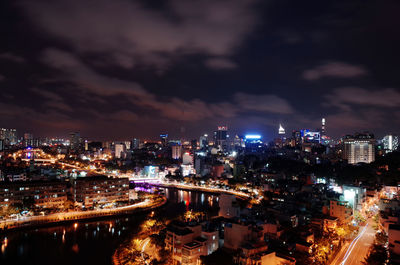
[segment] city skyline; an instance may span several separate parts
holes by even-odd
[[[357,1],[327,4],[314,1],[306,3],[290,3],[286,1],[228,1],[221,3],[207,1],[191,4],[180,1],[167,1],[157,4],[147,4],[141,1],[97,1],[77,4],[69,1],[4,1],[1,5],[1,29],[5,33],[0,48],[0,123],[2,127],[10,127],[31,132],[36,135],[50,136],[62,134],[66,131],[78,131],[89,137],[101,135],[101,139],[134,136],[156,138],[160,131],[168,131],[171,135],[197,137],[207,128],[211,130],[221,123],[238,132],[255,131],[269,138],[274,138],[277,124],[282,123],[285,128],[319,128],[322,116],[326,118],[328,135],[339,137],[348,133],[367,130],[381,136],[399,132],[400,126],[392,121],[400,118],[400,81],[396,75],[396,65],[399,54],[395,48],[400,42],[395,30],[397,12],[400,7],[395,1],[366,5]]]
[[[398,74],[400,51],[399,19],[400,1],[390,1],[189,0],[150,1],[146,0],[5,0],[0,2],[0,159],[0,264],[187,265],[329,265],[400,264],[400,122],[400,78]]]
[[[109,142],[110,141],[130,141],[133,139],[138,139],[142,141],[154,142],[173,141],[179,140],[182,141],[189,141],[196,140],[200,142],[201,137],[205,137],[212,140],[214,138],[213,133],[219,130],[220,126],[218,126],[213,129],[209,128],[205,129],[196,136],[188,137],[182,133],[178,134],[169,134],[164,131],[160,134],[154,131],[154,135],[145,137],[140,137],[134,134],[124,138],[120,136],[116,136],[112,138],[103,137],[102,135],[91,137],[82,134],[78,131],[73,132],[71,131],[66,131],[62,132],[57,135],[46,136],[42,135],[34,135],[30,132],[23,130],[20,131],[14,128],[0,128],[2,130],[13,131],[15,140],[12,140],[16,143],[23,143],[25,139],[36,140],[54,139],[52,140],[60,139],[69,140],[72,134],[78,134],[81,139],[86,141],[88,140],[92,142],[101,141]],[[389,132],[382,135],[376,135],[372,132],[368,131],[344,132],[340,137],[336,138],[330,136],[325,133],[324,127],[312,129],[305,129],[294,128],[285,132],[286,128],[282,128],[282,124],[279,124],[279,128],[277,128],[276,132],[269,135],[264,135],[254,130],[244,129],[240,131],[235,130],[231,131],[228,126],[223,126],[227,131],[227,138],[231,141],[238,137],[243,140],[249,137],[255,137],[258,139],[262,139],[266,144],[272,142],[281,137],[289,139],[295,139],[297,134],[301,134],[302,131],[313,134],[317,133],[321,140],[323,134],[328,141],[338,141],[343,140],[354,134],[363,134],[365,133],[372,134],[374,139],[384,142],[387,137],[392,137],[398,135]]]

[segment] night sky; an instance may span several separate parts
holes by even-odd
[[[105,0],[26,0],[2,0],[0,4],[0,127],[15,127],[21,132],[31,132],[36,136],[64,136],[73,131],[80,131],[83,136],[93,139],[128,139],[135,137],[156,139],[161,132],[168,132],[172,138],[184,137],[190,139],[212,131],[219,125],[228,125],[232,133],[262,133],[267,141],[277,136],[278,126],[281,122],[289,133],[294,129],[319,128],[322,116],[326,118],[328,135],[338,137],[367,129],[380,137],[387,133],[400,133],[400,18],[400,1],[352,1],[222,0],[189,1],[185,0],[153,1]]]

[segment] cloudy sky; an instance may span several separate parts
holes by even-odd
[[[328,134],[337,137],[357,131],[369,130],[380,136],[390,132],[400,133],[400,66],[399,1],[353,1],[223,0],[167,0],[163,1],[103,0],[72,1],[68,0],[12,0],[0,2],[0,127],[15,127],[22,133],[26,131],[38,136],[63,136],[72,131],[80,131],[82,135],[94,139],[156,138],[162,132],[167,132],[173,137],[193,138],[215,129],[216,125],[228,125],[232,133],[260,132],[267,139],[275,138],[280,122],[289,130],[305,128],[318,129],[322,117],[326,117]]]

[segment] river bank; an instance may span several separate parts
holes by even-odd
[[[77,211],[61,213],[52,214],[44,216],[32,216],[17,220],[4,220],[0,221],[0,232],[6,232],[12,230],[24,228],[30,228],[34,227],[45,226],[57,225],[63,223],[74,222],[84,220],[94,220],[102,218],[106,218],[110,217],[127,215],[139,211],[145,211],[157,208],[162,206],[168,201],[164,196],[160,196],[154,198],[148,199],[136,204],[120,207],[113,209],[106,209],[83,211]]]

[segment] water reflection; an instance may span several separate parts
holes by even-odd
[[[4,254],[7,247],[8,242],[8,238],[6,237],[2,240],[1,245],[1,253]]]
[[[1,250],[0,255],[0,264],[21,264],[60,265],[81,264],[112,265],[111,257],[114,251],[122,242],[131,238],[134,234],[138,232],[141,225],[146,219],[149,213],[136,213],[128,217],[120,217],[112,220],[108,219],[101,221],[70,223],[58,226],[11,232],[5,235],[0,235]],[[169,188],[165,190],[165,195],[168,199],[168,204],[161,208],[154,211],[152,215],[156,218],[164,218],[168,219],[177,217],[189,209],[196,211],[206,211],[210,214],[216,215],[218,211],[217,195],[193,191],[191,192]]]

